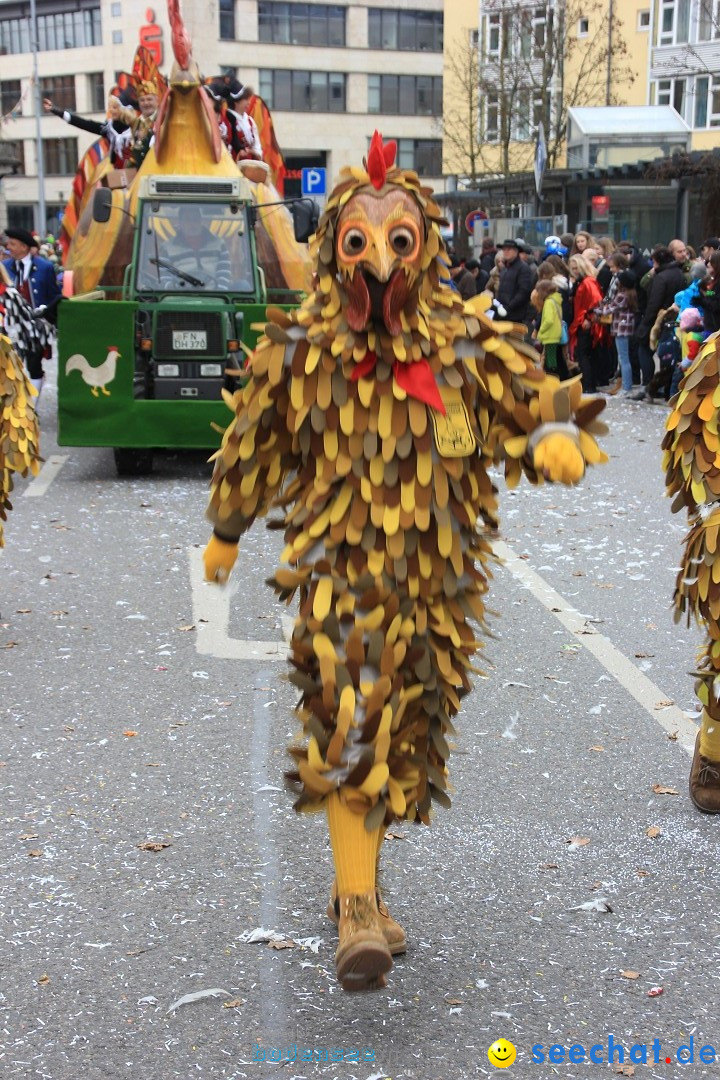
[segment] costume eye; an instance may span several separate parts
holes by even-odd
[[[356,256],[362,253],[367,244],[367,238],[364,232],[358,228],[350,228],[343,237],[342,242],[342,250],[345,255],[350,256]]]
[[[414,251],[416,244],[416,238],[413,232],[405,226],[398,226],[390,231],[389,236],[389,242],[394,252],[402,257],[410,256]]]

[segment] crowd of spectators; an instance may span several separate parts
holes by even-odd
[[[544,368],[563,379],[580,373],[585,393],[618,393],[638,401],[669,400],[703,339],[720,329],[720,238],[710,236],[697,253],[678,237],[644,252],[629,240],[616,243],[612,237],[580,232],[547,237],[544,247],[537,251],[520,238],[504,240],[497,247],[492,239],[484,238],[479,258],[464,261],[451,256],[450,279],[465,300],[483,292],[491,295],[490,315],[527,325],[528,337],[540,351]]]

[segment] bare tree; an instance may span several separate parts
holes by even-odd
[[[532,168],[535,136],[541,120],[545,126],[549,167],[560,164],[567,133],[567,109],[580,105],[617,104],[634,78],[626,42],[616,24],[610,22],[608,10],[600,0],[548,0],[543,6],[523,0],[490,0],[484,4],[486,16],[478,45],[467,35],[450,48],[443,128],[447,163],[452,171],[465,175],[472,184],[483,174],[505,175]],[[580,19],[587,21],[587,35],[578,36]]]

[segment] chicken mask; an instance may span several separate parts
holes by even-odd
[[[444,253],[440,227],[445,222],[429,188],[421,187],[417,174],[394,166],[396,143],[383,144],[381,136],[375,132],[363,168],[344,169],[328,201],[311,248],[311,253],[317,259],[319,294],[326,299],[325,317],[342,307],[350,331],[356,334],[376,329],[396,340],[408,332],[408,325],[417,325],[417,313],[429,313],[431,293],[440,286],[437,256]]]
[[[350,328],[360,332],[370,320],[383,324],[393,337],[402,331],[400,313],[405,306],[420,273],[422,250],[425,238],[420,208],[408,192],[386,185],[379,191],[360,191],[339,215],[336,248],[337,270],[344,279],[349,301],[347,316]]]

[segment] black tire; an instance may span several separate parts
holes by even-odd
[[[148,449],[137,449],[115,448],[113,452],[118,476],[142,476],[152,473],[153,467],[153,451]]]

